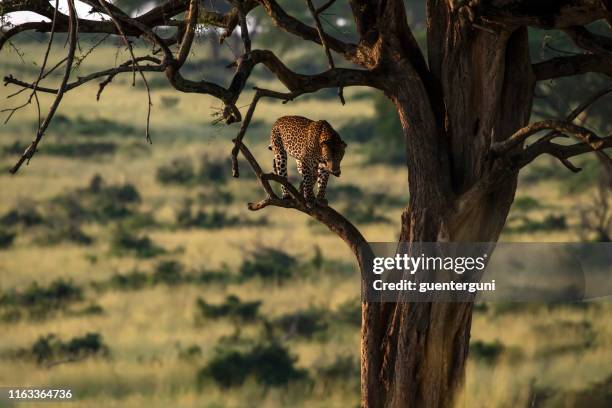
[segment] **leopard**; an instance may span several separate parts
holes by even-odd
[[[323,120],[313,120],[300,116],[283,116],[276,120],[271,130],[269,149],[273,151],[273,167],[275,174],[287,178],[287,153],[296,159],[297,169],[302,178],[299,189],[308,205],[316,204],[327,205],[326,190],[330,174],[340,178],[341,172],[340,165],[345,153],[347,145],[327,121]],[[282,199],[291,198],[288,189],[282,185]],[[313,194],[315,181],[317,186],[317,194]]]

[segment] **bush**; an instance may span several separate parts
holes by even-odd
[[[470,343],[470,354],[476,359],[481,360],[489,364],[491,364],[495,362],[505,349],[503,345],[498,341],[490,343],[485,342],[481,341],[474,341]]]
[[[103,307],[96,303],[92,303],[80,309],[71,312],[72,315],[77,316],[87,316],[100,315],[104,314],[104,310]]]
[[[329,381],[340,380],[344,382],[350,379],[356,380],[358,383],[360,375],[360,366],[359,361],[352,357],[347,355],[345,356],[337,356],[334,361],[327,365],[320,366],[316,368],[317,378],[321,378],[324,380]]]
[[[543,206],[536,199],[530,196],[521,196],[523,197],[518,197],[514,200],[513,207],[518,210],[526,212],[537,209],[541,208]]]
[[[241,352],[236,350],[219,352],[208,364],[199,371],[197,378],[198,383],[201,387],[207,379],[211,378],[222,387],[241,386],[248,377],[252,377],[258,384],[266,386],[280,386],[285,385],[292,381],[305,378],[307,373],[294,367],[295,359],[291,356],[286,348],[274,342],[266,345],[258,345],[246,352]]]
[[[243,321],[254,321],[258,316],[258,312],[261,305],[261,301],[244,302],[234,295],[228,295],[224,302],[218,305],[210,304],[199,298],[197,299],[196,304],[198,312],[198,317],[209,319],[216,319],[226,317]]]
[[[223,184],[227,182],[231,176],[231,161],[229,158],[221,159],[211,159],[206,155],[202,157],[200,168],[198,174],[198,180],[203,183],[212,182],[219,184]]]
[[[388,218],[378,213],[375,206],[373,204],[365,205],[358,203],[353,203],[344,207],[343,215],[349,219],[353,222],[358,224],[381,223],[387,223],[391,221]]]
[[[69,222],[68,224],[62,223],[58,225],[53,225],[48,227],[46,233],[38,241],[42,244],[53,245],[62,242],[70,242],[81,245],[91,245],[94,241],[92,237],[83,232],[76,223]]]
[[[163,184],[186,184],[192,182],[195,176],[195,173],[192,161],[188,158],[177,158],[172,160],[169,164],[161,166],[157,169],[157,180]]]
[[[195,359],[199,359],[202,355],[202,350],[200,346],[196,345],[192,345],[184,349],[179,346],[178,354],[178,358],[182,360],[191,361]]]
[[[349,324],[357,327],[361,327],[361,302],[360,298],[354,298],[354,299],[345,301],[344,303],[340,304],[334,314],[334,320],[343,323]]]
[[[542,221],[534,221],[527,217],[523,217],[523,223],[520,225],[511,229],[511,232],[528,233],[534,232],[545,231],[566,230],[568,227],[565,215],[548,214]]]
[[[163,184],[179,184],[183,185],[208,184],[220,185],[228,182],[231,177],[231,161],[230,157],[214,158],[204,155],[201,160],[199,168],[196,170],[190,158],[188,157],[175,158],[168,164],[159,167],[157,171],[157,180]],[[240,176],[242,179],[254,178],[253,172],[247,170],[246,165],[243,161],[239,161],[239,168],[244,169]]]
[[[155,269],[153,276],[153,283],[163,283],[169,285],[174,285],[180,283],[183,279],[183,275],[182,275],[184,268],[180,262],[172,260],[165,261],[158,263]]]
[[[264,225],[267,223],[267,218],[263,218],[253,219],[236,216],[228,215],[226,211],[217,208],[207,211],[201,208],[194,212],[192,208],[192,200],[186,199],[176,215],[177,223],[181,228],[194,228],[215,229],[226,228],[239,225],[243,226]]]
[[[79,116],[73,119],[61,114],[57,114],[54,119],[53,133],[64,135],[101,136],[111,134],[118,134],[123,137],[132,135],[137,133],[137,129],[133,126],[120,123],[118,121],[104,118],[94,118],[92,119]]]
[[[296,258],[280,250],[266,247],[263,247],[258,250],[250,254],[248,259],[244,260],[240,268],[241,277],[248,278],[260,277],[266,279],[282,280],[293,276],[293,269],[298,266],[298,262]]]
[[[16,233],[5,230],[1,228],[0,229],[0,249],[4,249],[10,247],[13,243],[16,236]]]
[[[110,352],[108,346],[104,344],[101,334],[96,333],[88,333],[83,336],[73,338],[65,342],[53,334],[39,337],[29,349],[19,349],[14,353],[15,357],[27,359],[32,358],[39,364],[47,364],[51,365],[67,361],[73,361],[95,356],[102,357],[108,357]]]
[[[282,330],[288,337],[298,336],[310,338],[317,333],[326,330],[328,326],[326,319],[327,316],[325,311],[321,309],[311,307],[307,309],[286,314],[275,320],[274,324]]]
[[[146,235],[137,236],[121,226],[116,229],[112,236],[111,243],[111,252],[120,256],[127,255],[133,255],[140,258],[151,258],[166,253],[165,249],[157,245]]]
[[[116,274],[111,277],[109,281],[109,287],[121,290],[137,290],[142,288],[146,286],[149,282],[149,277],[144,273],[137,270],[134,270],[126,274]]]
[[[232,275],[227,268],[223,268],[220,270],[203,270],[198,273],[195,277],[195,282],[205,284],[212,283],[225,283],[225,284],[233,282],[235,279],[235,275]]]
[[[68,304],[82,299],[82,289],[70,281],[59,279],[54,281],[47,286],[41,286],[36,282],[31,283],[25,290],[21,292],[14,290],[4,293],[0,298],[0,306],[18,306],[28,308],[40,307],[46,309],[58,309],[63,308]]]
[[[106,222],[110,220],[125,218],[136,214],[136,209],[142,200],[138,191],[132,184],[107,185],[101,175],[94,175],[89,183],[88,187],[73,191],[52,200],[49,218],[55,218],[57,222],[63,222],[67,220],[73,222],[86,222],[91,221]]]
[[[24,291],[11,290],[6,292],[0,296],[0,308],[4,309],[2,319],[6,321],[16,321],[25,316],[35,319],[42,319],[59,310],[65,310],[69,305],[82,300],[83,290],[70,281],[59,279],[54,281],[47,286],[41,286],[36,282],[31,283]]]
[[[35,207],[33,203],[28,202],[24,202],[8,212],[0,218],[0,224],[1,224],[7,227],[12,227],[19,226],[28,227],[43,224],[44,220],[42,216]]]

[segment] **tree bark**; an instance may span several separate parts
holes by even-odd
[[[494,34],[466,27],[466,21],[440,8],[430,12],[428,18],[440,20],[434,27],[449,27],[444,33],[430,32],[429,70],[431,74],[421,87],[414,79],[418,69],[406,60],[396,61],[386,73],[394,87],[385,91],[397,108],[405,139],[408,173],[409,204],[402,216],[400,242],[496,242],[503,227],[516,191],[517,171],[495,167],[489,152],[490,143],[504,139],[528,123],[534,90],[534,80],[528,50],[527,30],[521,29],[507,33]],[[472,303],[392,303],[376,304],[364,302],[362,309],[362,405],[369,407],[450,407],[463,383],[472,321]],[[494,173],[495,183],[487,182]]]

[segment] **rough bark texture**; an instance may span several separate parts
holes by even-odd
[[[386,74],[396,86],[385,91],[397,107],[406,142],[410,202],[402,217],[401,240],[411,242],[453,241],[480,242],[496,241],[504,224],[516,190],[517,171],[505,170],[494,164],[489,152],[492,143],[504,140],[529,122],[534,86],[534,81],[528,49],[526,28],[494,33],[474,29],[462,13],[454,13],[441,2],[428,12],[429,26],[439,28],[429,30],[429,76],[425,80],[414,81],[418,68],[408,60],[399,59]],[[362,396],[365,407],[444,407],[452,405],[454,396],[462,384],[469,343],[472,311],[472,303],[401,303],[377,305],[365,303],[363,307],[363,350]],[[496,174],[495,183],[487,182],[492,173]],[[421,84],[428,80],[431,88],[427,90]]]

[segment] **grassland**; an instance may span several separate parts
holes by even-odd
[[[5,227],[15,237],[0,253],[0,385],[72,387],[82,407],[248,407],[273,406],[336,407],[359,406],[359,307],[359,277],[348,249],[337,237],[298,213],[276,208],[249,214],[245,203],[262,198],[262,192],[252,178],[204,181],[196,175],[201,162],[223,163],[231,149],[231,138],[238,128],[213,126],[211,114],[219,104],[206,96],[179,94],[163,87],[153,89],[152,146],[145,141],[146,94],[126,77],[114,81],[104,92],[101,102],[95,102],[96,83],[68,94],[61,108],[62,119],[53,126],[33,161],[15,177],[5,171],[17,157],[10,147],[16,142],[24,146],[32,136],[37,113],[33,108],[18,112],[8,124],[0,128],[0,216],[33,210],[42,220],[28,223],[23,217]],[[464,394],[465,407],[548,406],[552,407],[609,406],[612,386],[612,305],[604,301],[577,305],[481,305],[473,318],[473,345]],[[332,205],[346,210],[370,241],[394,241],[398,234],[398,220],[406,195],[406,173],[402,168],[365,164],[363,145],[350,144],[341,178],[331,180]],[[544,158],[521,181],[517,203],[501,240],[519,242],[575,241],[582,235],[576,208],[591,202],[594,191],[592,184],[576,191],[565,179],[539,177],[539,171],[556,165]],[[356,120],[375,116],[372,102],[360,90],[346,89],[347,105],[343,107],[334,99],[307,99],[284,104],[264,100],[258,108],[257,121],[245,139],[263,165],[270,169],[271,158],[266,146],[268,128],[279,115],[297,114],[326,119],[338,129]],[[297,378],[284,385],[269,384],[253,375],[226,389],[204,368],[227,349],[246,353],[253,345],[280,344],[294,358],[286,369]],[[290,278],[242,277],[245,266],[261,248],[274,248],[292,257]],[[202,315],[199,298],[209,305],[222,305],[229,295],[236,295],[242,303],[261,301],[255,319],[230,314],[220,319]],[[179,183],[160,183],[158,170],[178,159],[180,163],[192,162],[196,174]],[[194,216],[189,227],[177,221],[187,199],[191,200],[190,211],[221,212],[226,219],[216,226]],[[375,218],[366,211],[350,213],[352,202],[340,193],[348,186],[358,187],[362,203],[382,208]],[[114,189],[127,186],[136,190],[139,199],[121,201],[123,216],[112,210],[97,213],[101,201],[121,202]],[[83,155],[65,150],[66,144],[113,143],[113,153]],[[98,333],[102,339],[88,349],[72,353],[61,345],[88,333]],[[16,55],[3,50],[2,73],[33,71],[31,67],[22,65]],[[94,70],[115,57],[116,50],[108,46],[82,66],[83,71]],[[31,346],[51,332],[60,340],[48,354],[38,352]],[[5,99],[12,89],[1,87],[0,109],[16,105],[15,98]],[[41,53],[41,44],[24,44],[26,61]],[[72,288],[65,292],[43,292],[59,280]],[[103,177],[101,194],[93,184],[96,175]],[[143,236],[150,240],[145,252],[140,252]],[[239,105],[247,104],[251,96],[247,91]],[[125,239],[142,239],[130,247]],[[74,221],[76,230],[63,228]],[[70,213],[67,202],[77,207]],[[24,293],[37,294],[26,300]]]

